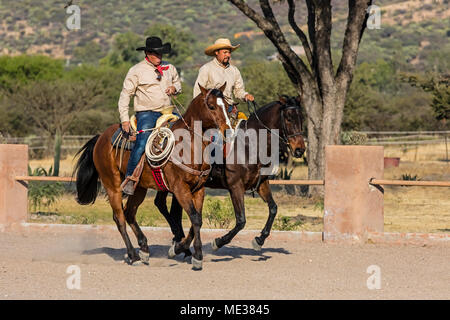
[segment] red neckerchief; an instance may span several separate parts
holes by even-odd
[[[161,75],[163,75],[163,71],[164,71],[168,70],[169,66],[165,66],[157,65],[159,66],[155,66],[157,70],[158,70]],[[145,58],[148,62],[152,64],[148,58],[147,55]]]

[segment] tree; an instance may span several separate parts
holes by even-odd
[[[14,89],[20,86],[25,85],[38,80],[54,80],[59,78],[63,75],[64,69],[63,61],[58,59],[53,59],[49,57],[40,55],[32,55],[6,56],[0,56],[0,119],[3,119],[0,123],[0,131],[9,135],[20,136],[24,136],[32,132],[32,126],[24,126],[23,123],[29,123],[30,117],[17,107],[12,108],[7,105],[4,96],[9,93],[13,93]]]
[[[243,78],[247,80],[245,84],[247,91],[252,93],[257,101],[262,102],[261,105],[272,101],[278,99],[278,94],[295,95],[296,93],[295,88],[284,71],[282,65],[277,61],[270,62],[266,61],[259,61],[250,63],[241,68]],[[240,104],[239,106],[241,111],[247,111],[247,104]]]
[[[322,179],[324,175],[324,150],[326,145],[340,143],[340,132],[346,95],[351,83],[359,46],[369,15],[367,11],[372,2],[371,0],[348,0],[348,14],[340,61],[335,72],[331,51],[331,39],[332,19],[331,0],[306,0],[307,16],[307,35],[298,25],[295,19],[296,5],[296,0],[287,0],[288,8],[288,21],[291,28],[301,43],[305,51],[306,59],[299,57],[293,50],[282,31],[273,11],[269,0],[258,0],[262,13],[257,12],[243,0],[228,0],[250,19],[254,21],[276,48],[285,70],[300,96],[307,115],[308,139],[308,178],[313,179]],[[321,189],[311,188],[312,193],[319,193]]]
[[[194,37],[190,33],[180,30],[173,26],[165,24],[158,23],[153,25],[145,31],[145,36],[157,36],[161,38],[163,42],[171,42],[171,52],[167,56],[170,61],[173,65],[178,66],[185,62],[192,61],[193,48],[195,41]]]
[[[19,87],[7,95],[9,103],[12,107],[22,107],[24,112],[33,120],[36,126],[48,134],[54,141],[54,161],[53,172],[55,176],[59,176],[59,166],[61,151],[62,136],[70,125],[76,115],[93,106],[101,95],[103,89],[97,82],[88,80],[75,82],[61,79],[57,81],[35,81],[26,86]]]
[[[424,78],[417,75],[403,75],[402,77],[404,81],[408,82],[411,86],[416,87],[422,88],[426,92],[432,93],[432,99],[431,106],[433,109],[436,119],[443,122],[445,126],[445,124],[448,119],[450,119],[450,75],[430,76],[428,78]]]
[[[143,53],[136,51],[136,48],[143,46],[145,42],[140,36],[132,32],[127,32],[122,34],[118,34],[115,36],[111,52],[104,58],[100,62],[108,65],[117,66],[123,63],[136,64],[143,59]]]

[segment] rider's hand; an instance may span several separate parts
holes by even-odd
[[[129,132],[130,130],[130,121],[125,121],[121,123],[122,127],[122,130],[126,132]]]
[[[175,94],[176,90],[177,89],[173,86],[169,86],[166,90],[165,92],[166,94],[171,95]]]
[[[246,94],[244,98],[246,102],[247,101],[254,101],[254,99],[253,95],[249,94]]]

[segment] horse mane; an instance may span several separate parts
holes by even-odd
[[[256,119],[256,117],[255,113],[256,111],[257,116],[259,117],[263,116],[264,112],[268,109],[272,107],[277,104],[281,104],[281,102],[279,101],[274,101],[259,107],[255,112],[251,112],[249,116],[249,120],[252,118]]]

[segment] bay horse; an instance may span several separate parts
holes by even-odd
[[[261,198],[268,204],[269,212],[268,218],[260,236],[253,239],[252,243],[254,250],[260,250],[270,232],[277,213],[277,205],[273,199],[268,179],[269,175],[260,175],[261,163],[258,159],[258,164],[248,164],[228,163],[220,165],[215,164],[209,179],[206,183],[206,187],[217,189],[225,189],[229,191],[235,212],[236,223],[233,229],[223,236],[213,240],[212,247],[214,251],[229,243],[239,231],[243,229],[246,223],[244,201],[245,190],[257,191]],[[244,130],[255,129],[266,129],[271,130],[278,129],[280,133],[279,138],[281,143],[280,148],[289,152],[296,158],[301,158],[305,151],[305,144],[302,133],[303,131],[300,98],[294,97],[280,96],[278,101],[271,102],[252,113],[246,123],[240,123],[240,129]],[[155,204],[168,222],[174,235],[173,241],[176,243],[184,238],[184,234],[181,223],[182,209],[176,197],[172,198],[171,209],[169,213],[166,205],[167,192],[158,192],[155,198]],[[246,160],[249,158],[249,142],[245,141]],[[173,256],[182,252],[175,247]],[[270,136],[267,135],[267,145],[270,146]],[[238,144],[234,144],[235,153]]]
[[[100,180],[106,192],[113,211],[113,218],[127,248],[127,255],[126,262],[130,265],[139,260],[147,264],[149,260],[149,250],[147,239],[141,230],[136,220],[136,213],[139,206],[144,200],[148,188],[159,190],[153,177],[151,167],[146,161],[139,182],[133,195],[128,197],[125,208],[122,203],[122,193],[120,186],[126,172],[130,151],[125,151],[121,164],[112,147],[111,138],[120,125],[116,124],[109,127],[103,134],[95,136],[80,149],[77,154],[81,154],[74,171],[76,175],[77,202],[83,205],[95,203],[98,192],[98,180]],[[195,251],[192,258],[193,269],[201,269],[203,256],[200,230],[202,223],[202,208],[204,197],[204,186],[210,171],[210,165],[202,158],[202,163],[196,164],[175,162],[171,159],[163,166],[162,170],[170,192],[174,194],[182,208],[188,213],[191,223],[189,235],[185,240],[190,255],[189,246],[193,239]],[[194,121],[201,121],[202,135],[200,139],[202,150],[211,142],[202,138],[205,131],[209,129],[218,129],[222,135],[228,127],[229,120],[225,111],[228,106],[223,95],[224,86],[218,89],[207,90],[200,86],[201,93],[192,100],[183,117],[177,120],[172,127],[172,131],[179,129],[187,129],[192,142],[194,138]],[[126,223],[128,223],[136,236],[140,250],[137,254],[126,232]],[[191,159],[194,159],[194,143],[190,143],[191,153]],[[181,141],[175,141],[175,146]]]

